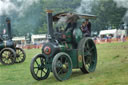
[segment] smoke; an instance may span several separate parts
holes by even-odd
[[[0,0],[0,30],[4,29],[5,27],[6,29],[6,21],[5,23],[6,17],[10,17],[11,18],[12,30],[14,32],[11,32],[15,35],[20,35],[18,36],[25,35],[27,33],[34,33],[36,29],[40,26],[42,26],[41,17],[42,7],[41,3],[42,4],[41,0]]]
[[[117,7],[122,7],[127,9],[127,10],[123,18],[124,22],[128,24],[128,0],[112,0],[115,1],[117,3]]]
[[[40,0],[16,0],[21,3],[22,3],[21,6],[20,5],[18,12],[19,10],[19,16],[22,16],[24,13],[25,9],[28,10],[28,8],[32,5],[34,4],[32,3],[36,3]]]
[[[92,9],[92,5],[98,0],[82,0],[81,3],[81,4],[76,10],[77,13],[90,13]]]
[[[0,16],[3,15],[10,15],[13,11],[13,13],[16,12],[19,16],[23,16],[24,12],[34,3],[36,3],[40,0],[0,0]]]
[[[66,22],[68,18],[65,16],[66,17],[62,17],[58,20],[57,25],[58,25],[62,24]]]
[[[17,10],[16,6],[12,3],[11,4],[10,0],[0,0],[0,15],[7,14],[7,16],[10,12],[10,11],[14,10],[18,11]]]

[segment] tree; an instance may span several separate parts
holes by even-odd
[[[117,28],[118,28],[118,27],[122,21],[122,19],[126,11],[126,9],[124,8],[119,8],[117,7],[115,2],[112,0],[100,0],[98,4],[94,4],[93,6],[92,13],[97,15],[97,19],[92,23],[94,23],[93,28],[95,27],[95,29],[93,29],[98,31],[101,30],[109,28],[107,27]]]

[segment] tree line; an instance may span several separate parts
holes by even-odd
[[[34,4],[27,9],[22,17],[17,17],[16,13],[13,13],[11,16],[13,32],[14,37],[15,36],[22,36],[27,34],[28,33],[35,34],[39,34],[46,33],[47,31],[46,13],[45,11],[48,9],[50,9],[54,11],[53,13],[55,14],[61,12],[69,11],[71,12],[75,12],[77,7],[78,8],[81,4],[81,1],[83,0],[40,0],[39,2]],[[110,26],[112,29],[116,28],[120,28],[118,27],[122,24],[123,20],[122,20],[127,10],[128,9],[126,9],[122,7],[117,7],[117,4],[112,0],[93,0],[96,2],[92,2],[91,7],[92,8],[90,14],[93,14],[97,16],[98,17],[94,20],[91,20],[92,24],[92,31],[99,31],[104,29],[108,29]],[[87,4],[88,2],[90,0],[87,0]],[[82,12],[85,13],[87,12]],[[86,7],[85,9],[87,9]]]

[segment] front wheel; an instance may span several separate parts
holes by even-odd
[[[5,48],[1,50],[0,55],[0,60],[3,65],[10,65],[15,63],[16,57],[15,51],[11,48]]]
[[[34,57],[33,58],[31,62],[30,69],[32,75],[34,79],[38,80],[42,80],[47,79],[50,73],[50,69],[46,66],[46,59],[43,54],[39,54]]]
[[[57,80],[62,81],[68,79],[72,73],[72,62],[70,57],[67,53],[61,52],[57,54],[56,54],[53,60],[52,65],[52,70],[54,75]]]

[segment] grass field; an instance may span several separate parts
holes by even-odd
[[[103,44],[97,45],[98,57],[98,61],[96,71],[92,73],[83,75],[83,74],[79,69],[77,70],[73,70],[73,72],[71,76],[68,80],[61,82],[57,81],[54,77],[52,73],[50,75],[48,78],[48,79],[41,81],[37,81],[33,79],[30,73],[30,63],[33,56],[38,53],[41,53],[41,50],[37,49],[29,50],[25,50],[27,55],[27,57],[24,63],[11,65],[9,66],[5,66],[0,64],[0,85],[128,85],[128,42],[121,42],[119,43],[113,43]]]

